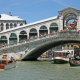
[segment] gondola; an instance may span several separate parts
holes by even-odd
[[[80,66],[80,64],[75,64],[71,61],[69,61],[70,66]]]

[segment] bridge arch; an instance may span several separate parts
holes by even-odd
[[[24,40],[28,39],[27,38],[27,32],[25,30],[21,30],[23,31],[20,31],[19,37],[19,41]]]
[[[54,32],[53,31],[57,32],[58,30],[58,24],[54,22],[50,24],[50,33]]]
[[[68,10],[70,9],[67,10],[62,13],[63,17],[68,14],[72,13],[73,14],[78,15],[78,13],[74,10]]]
[[[39,35],[41,35],[48,34],[48,30],[46,26],[44,25],[40,27],[39,31]]]
[[[63,29],[70,29],[71,28],[72,30],[72,26],[68,26],[67,24],[69,20],[73,20],[71,19],[77,20],[77,13],[73,11],[66,11],[68,12],[64,13],[63,18]]]
[[[80,41],[74,40],[67,40],[69,41],[65,40],[62,40],[52,41],[48,43],[45,43],[47,41],[45,40],[41,43],[44,43],[44,44],[38,47],[32,51],[21,60],[37,60],[38,57],[46,51],[53,48],[54,47],[60,45],[62,45],[63,42],[63,45],[69,43],[80,43]],[[73,55],[74,55],[74,54],[73,53]]]
[[[17,42],[17,35],[15,33],[11,33],[9,39],[9,43],[11,44]]]
[[[37,34],[37,30],[35,28],[31,28],[33,29],[30,29],[29,34],[29,38],[34,37],[34,38],[38,36]]]

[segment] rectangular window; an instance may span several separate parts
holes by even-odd
[[[73,49],[73,45],[71,45],[71,49]]]

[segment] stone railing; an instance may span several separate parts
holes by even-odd
[[[66,36],[79,35],[80,33],[78,32],[54,32],[56,33],[51,33],[46,35],[37,37],[30,39],[22,41],[16,42],[12,44],[5,44],[4,47],[0,47],[0,49],[8,47],[11,47],[23,44],[31,42],[38,40],[41,40],[42,39],[51,37],[56,36],[56,37],[59,36],[60,37],[62,35]]]

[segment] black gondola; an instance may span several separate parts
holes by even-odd
[[[75,64],[71,61],[69,61],[70,66],[80,66],[80,64],[75,63],[77,64]]]

